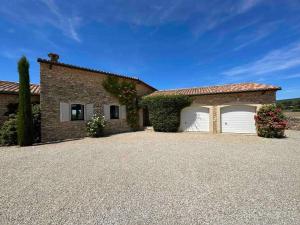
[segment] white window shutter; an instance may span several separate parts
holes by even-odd
[[[126,106],[125,105],[121,105],[120,108],[120,118],[122,119],[126,119]]]
[[[90,120],[94,114],[94,109],[93,104],[86,104],[85,107],[85,120]]]
[[[108,105],[104,105],[104,114],[105,120],[109,120],[110,118],[110,106]]]
[[[68,103],[60,102],[60,120],[61,122],[70,121],[70,105]]]

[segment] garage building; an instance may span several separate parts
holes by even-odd
[[[236,133],[255,134],[256,132],[254,117],[257,111],[262,105],[275,103],[276,99],[276,91],[281,90],[281,88],[276,86],[256,83],[242,83],[238,84],[233,84],[217,86],[190,88],[170,90],[156,91],[150,95],[174,95],[178,94],[187,95],[191,97],[193,101],[191,106],[183,109],[181,113],[180,131],[197,132],[226,133]]]

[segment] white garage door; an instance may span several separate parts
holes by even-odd
[[[201,131],[208,132],[209,130],[209,110],[208,108],[192,106],[193,107],[188,107],[182,110],[181,115],[181,130],[184,131]]]
[[[256,108],[251,106],[244,106],[241,105],[237,106],[230,106],[222,108],[221,109],[221,124],[222,132],[225,133],[256,133],[256,130],[254,116],[256,112]]]

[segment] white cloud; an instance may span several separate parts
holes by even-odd
[[[291,79],[300,78],[300,73],[298,74],[284,75],[281,77],[284,79]]]
[[[115,23],[126,23],[135,26],[151,26],[156,27],[170,23],[184,23],[188,25],[194,34],[200,35],[207,31],[211,30],[231,19],[237,16],[247,12],[256,6],[262,1],[254,0],[212,0],[208,1],[190,0],[167,0],[163,1],[157,0],[138,0],[140,1],[133,0],[121,1],[117,0],[103,1],[91,1],[88,0],[84,1],[73,3],[83,16],[82,18],[94,21],[99,21],[106,24]]]
[[[243,13],[243,12],[247,11],[252,8],[259,4],[262,1],[260,0],[243,0],[240,5],[239,4],[238,11],[239,13]]]
[[[281,21],[277,21],[266,24],[264,24],[258,28],[257,27],[254,31],[252,30],[237,37],[236,40],[242,43],[238,45],[238,46],[234,48],[234,51],[237,51],[249,46],[262,40],[269,36],[270,34],[276,30]]]
[[[3,58],[11,59],[15,60],[20,58],[23,54],[24,55],[31,57],[34,53],[34,51],[30,49],[24,48],[20,47],[22,48],[17,47],[13,48],[1,47],[0,50],[0,56],[5,57]]]
[[[193,34],[197,36],[214,29],[234,18],[251,10],[262,2],[262,0],[212,0],[208,1],[190,0],[167,0],[163,1],[159,0],[138,0],[125,0],[127,1],[113,0],[108,1],[104,0],[84,0],[73,0],[72,2],[55,0],[28,0],[19,2],[13,1],[5,1],[0,8],[0,17],[4,16],[14,21],[19,24],[33,24],[41,28],[49,25],[58,29],[65,35],[78,42],[81,41],[79,30],[80,26],[94,21],[106,24],[117,23],[125,23],[133,26],[151,26],[156,27],[171,23],[187,24]]]
[[[78,42],[82,41],[81,40],[78,33],[78,29],[81,22],[81,18],[76,14],[74,14],[73,10],[70,6],[62,8],[63,1],[48,0],[44,0],[36,1],[29,0],[27,1],[6,1],[1,5],[0,10],[0,18],[8,21],[19,26],[32,26],[31,29],[34,30],[38,29],[43,30],[43,28],[51,26],[59,30],[63,34],[68,37]]]
[[[251,63],[236,67],[229,69],[222,74],[230,77],[243,76],[249,76],[251,77],[264,74],[286,70],[299,66],[300,66],[300,41],[287,47],[281,48],[270,52],[263,57]]]
[[[262,0],[243,0],[241,1],[233,1],[235,2],[227,1],[211,1],[205,5],[205,10],[203,18],[201,18],[201,22],[199,22],[200,25],[193,27],[193,32],[198,36],[208,31],[210,31],[216,28],[242,14],[246,13],[258,5],[261,1]]]
[[[43,3],[47,6],[50,11],[55,17],[57,19],[53,20],[49,20],[52,21],[52,25],[63,31],[65,34],[75,40],[75,41],[80,42],[81,40],[76,30],[76,26],[79,24],[80,18],[78,17],[71,17],[67,16],[69,18],[66,18],[66,15],[60,11],[58,6],[57,5],[54,0],[42,0]]]

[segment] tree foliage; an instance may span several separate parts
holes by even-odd
[[[293,98],[295,99],[290,99],[278,100],[277,102],[277,106],[286,111],[292,111],[299,112],[300,110],[300,98]]]
[[[18,63],[19,81],[19,95],[18,118],[18,144],[21,146],[25,146],[32,145],[33,141],[33,129],[32,120],[31,97],[30,89],[29,68],[29,63],[24,55],[19,61]]]

